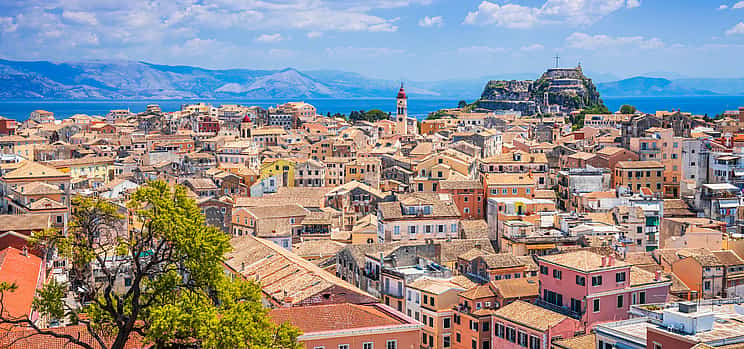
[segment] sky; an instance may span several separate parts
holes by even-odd
[[[0,57],[7,59],[67,61],[98,60],[133,60],[172,65],[191,65],[209,68],[279,69],[289,67],[305,70],[331,69],[355,72],[374,78],[413,80],[436,80],[538,74],[555,63],[552,57],[558,54],[560,66],[574,66],[580,62],[585,71],[595,73],[602,80],[642,75],[700,77],[744,77],[744,1],[692,0],[287,0],[267,1],[253,0],[0,0]]]

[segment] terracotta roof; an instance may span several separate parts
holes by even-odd
[[[251,236],[234,237],[231,241],[233,250],[225,255],[225,264],[248,279],[259,281],[266,296],[279,303],[297,304],[303,302],[305,304],[322,301],[323,299],[311,300],[309,299],[333,287],[337,287],[338,291],[346,293],[347,298],[353,295],[361,302],[368,302],[376,300],[374,297],[322,269],[316,265],[269,241]]]
[[[472,239],[488,239],[488,225],[486,221],[482,219],[479,220],[461,220],[460,224],[463,236],[463,238]]]
[[[40,231],[50,227],[50,217],[46,214],[23,214],[19,215],[0,215],[0,231],[23,231],[27,230],[36,231]]]
[[[19,167],[7,173],[2,177],[6,179],[39,178],[52,177],[69,177],[69,174],[60,171],[55,168],[31,161],[26,161]]]
[[[609,147],[605,147],[598,151],[597,150],[597,154],[608,155],[613,155],[619,152],[621,152],[625,150],[624,148],[608,146]]]
[[[35,330],[19,329],[3,333],[0,337],[0,347],[7,348],[11,343],[13,349],[37,349],[41,348],[48,349],[64,349],[76,347],[68,343],[67,339],[57,338],[47,335],[35,335]],[[56,333],[71,335],[76,338],[91,345],[93,348],[100,349],[101,347],[88,331],[84,325],[71,325],[63,327],[48,329]],[[135,349],[150,348],[152,344],[145,344],[142,337],[134,333],[132,333],[123,349]],[[115,338],[107,333],[99,333],[108,347],[114,342]]]
[[[380,310],[378,305],[361,305],[346,303],[342,304],[334,304],[310,306],[278,308],[270,311],[268,315],[277,324],[288,323],[298,328],[305,334],[311,334],[317,332],[333,331],[377,327],[388,327],[404,324],[402,320]]]
[[[627,263],[615,259],[611,266],[602,266],[602,262],[603,256],[595,253],[584,250],[580,250],[571,252],[544,256],[539,256],[537,259],[585,272],[614,268],[628,265]]]
[[[450,290],[459,290],[464,291],[465,289],[459,285],[454,283],[447,279],[436,278],[422,277],[406,285],[407,287],[423,291],[429,293],[438,295],[446,292]]]
[[[27,205],[27,207],[31,210],[57,209],[67,209],[67,206],[57,201],[44,197]]]
[[[32,303],[34,298],[41,273],[42,262],[40,258],[32,254],[26,253],[26,255],[21,251],[12,247],[8,247],[0,251],[0,282],[5,282],[16,285],[17,289],[12,292],[5,292],[3,301],[4,309],[4,316],[18,317],[30,315]]]
[[[487,254],[488,252],[478,248],[473,248],[462,254],[458,256],[458,258],[469,262],[474,260]]]
[[[557,340],[553,342],[553,345],[558,348],[565,349],[595,349],[597,346],[595,333],[589,333],[591,334],[582,335],[570,338]]]
[[[616,163],[616,168],[629,169],[636,169],[659,168],[664,168],[664,166],[661,162],[652,160],[650,161],[620,161]]]
[[[482,255],[482,257],[486,265],[490,269],[498,269],[518,267],[524,265],[523,263],[510,253],[489,254]]]
[[[526,326],[539,331],[544,332],[555,326],[561,322],[569,318],[563,315],[523,301],[518,300],[502,307],[494,312],[495,320],[503,319],[514,323]]]
[[[495,293],[491,289],[491,287],[487,284],[479,285],[458,294],[462,297],[472,300],[483,298],[494,297]]]
[[[419,217],[416,215],[404,215],[402,212],[401,203],[412,205],[432,205],[431,214],[423,214],[422,217],[459,217],[460,213],[451,196],[444,194],[416,192],[414,193],[404,194],[399,196],[398,201],[394,202],[382,202],[378,204],[378,210],[380,211],[382,219],[401,219],[414,218]]]
[[[539,284],[537,278],[513,278],[511,279],[505,279],[492,281],[491,284],[496,288],[496,292],[501,295],[502,298],[507,299],[511,299],[533,297],[539,297]]]
[[[528,174],[521,173],[519,174],[511,174],[502,173],[498,174],[485,174],[485,181],[487,185],[535,185],[537,181],[537,178]]]
[[[24,195],[42,195],[57,194],[61,194],[64,192],[56,186],[41,182],[32,182],[27,184],[19,185],[16,189],[16,191]]]
[[[668,282],[671,281],[668,277],[662,276],[659,281],[655,279],[655,273],[651,272],[644,269],[633,266],[630,271],[630,283],[631,287],[646,285],[656,283]]]
[[[445,180],[440,182],[440,188],[444,190],[451,190],[472,189],[483,189],[482,185],[479,181],[475,180]]]
[[[724,250],[720,251],[711,251],[718,259],[723,265],[729,267],[729,266],[744,265],[744,260],[737,255],[734,251],[730,250]]]
[[[335,256],[338,251],[342,249],[345,245],[341,243],[325,239],[319,239],[317,240],[309,240],[302,242],[293,244],[293,252],[302,257],[328,257]]]
[[[252,214],[258,219],[274,218],[300,216],[305,216],[310,212],[298,204],[287,204],[286,205],[276,206],[272,206],[250,207],[245,209]]]

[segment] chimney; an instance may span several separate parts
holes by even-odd
[[[22,255],[26,257],[28,257],[28,247],[26,246],[24,246],[22,250]]]
[[[661,280],[662,272],[661,270],[656,270],[658,271],[655,271],[654,279],[655,281],[659,281]]]
[[[614,264],[614,257],[615,256],[611,255],[607,257],[607,265],[609,266],[613,266]]]
[[[601,261],[601,266],[604,267],[607,265],[607,258],[606,256],[602,256]]]

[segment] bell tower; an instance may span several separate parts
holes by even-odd
[[[407,98],[402,81],[401,86],[397,95],[396,100],[396,104],[397,106],[395,119],[396,125],[396,131],[400,134],[408,134],[407,125],[408,127],[407,106]]]

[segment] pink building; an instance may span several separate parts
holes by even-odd
[[[269,311],[269,315],[275,323],[288,323],[300,329],[302,333],[297,339],[308,349],[420,349],[420,345],[422,324],[387,306],[379,303],[365,304],[354,304],[346,303],[312,306],[280,308]]]
[[[671,284],[670,280],[662,277],[660,272],[653,273],[634,267],[611,256],[604,256],[584,250],[574,252],[538,257],[540,285],[540,298],[537,303],[549,309],[560,312],[579,320],[582,329],[588,330],[598,323],[628,319],[629,305],[666,302]]]
[[[578,321],[569,317],[523,301],[517,301],[504,306],[493,312],[494,329],[492,338],[493,348],[515,348],[546,349],[551,348],[552,340],[572,337],[581,329]],[[483,349],[490,349],[483,345]]]

